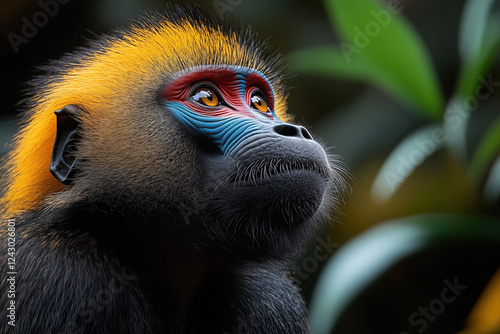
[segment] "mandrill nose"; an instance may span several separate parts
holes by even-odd
[[[297,126],[289,124],[283,124],[275,126],[274,126],[273,130],[278,134],[283,136],[290,137],[294,137],[313,140],[311,139],[313,139],[310,133],[305,128],[301,126]]]

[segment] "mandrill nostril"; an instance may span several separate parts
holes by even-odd
[[[295,126],[287,124],[282,124],[284,125],[278,125],[274,127],[274,131],[279,134],[284,136],[293,137],[300,135],[298,130]]]
[[[305,139],[309,139],[311,140],[313,139],[310,133],[303,127],[302,126],[300,132],[301,130],[302,135]]]
[[[274,127],[274,131],[278,134],[284,136],[291,137],[295,137],[307,139],[311,139],[312,141],[312,137],[308,131],[303,127],[301,127],[289,124],[281,124],[283,125],[278,125]]]

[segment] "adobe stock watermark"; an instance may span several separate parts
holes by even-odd
[[[254,332],[255,329],[260,327],[264,325],[263,317],[255,316],[252,310],[249,314],[245,314],[245,318],[238,316],[236,320],[237,326],[233,328],[231,333],[224,331],[223,334],[243,334],[247,333]]]
[[[497,87],[500,87],[500,81],[494,81],[491,72],[486,78],[482,76],[478,76],[478,83],[475,88],[474,94],[466,97],[448,107],[444,115],[444,123],[446,123],[449,128],[455,130],[461,126],[463,121],[468,118],[469,114],[479,108],[481,102],[487,100],[496,91]]]
[[[31,19],[25,16],[21,18],[23,25],[21,29],[21,36],[11,31],[6,35],[13,49],[16,54],[20,51],[19,47],[23,44],[28,44],[30,40],[34,38],[38,34],[40,29],[46,26],[49,22],[51,18],[55,17],[58,13],[61,5],[67,4],[71,0],[39,0],[38,4],[41,9],[33,14]]]
[[[228,185],[222,180],[223,178],[218,170],[209,170],[207,174],[203,176],[202,197],[197,199],[194,203],[188,200],[183,200],[179,203],[177,207],[180,214],[184,223],[188,225],[200,220],[200,215],[207,209],[209,205],[209,201],[214,193],[221,188]]]
[[[460,284],[456,276],[451,283],[447,278],[443,280],[444,287],[441,291],[440,296],[430,301],[429,304],[423,307],[421,306],[409,316],[408,321],[411,326],[416,327],[411,331],[402,331],[398,334],[423,333],[428,328],[429,324],[433,322],[446,310],[446,306],[454,302],[469,286]]]
[[[85,304],[81,306],[76,319],[75,319],[66,323],[63,329],[59,334],[81,333],[82,329],[81,327],[92,322],[95,318],[97,314],[103,311],[105,307],[115,300],[115,295],[121,294],[132,281],[138,281],[137,277],[133,275],[129,275],[126,271],[126,268],[122,268],[120,272],[113,270],[113,276],[109,282],[108,286],[97,291]]]
[[[256,316],[252,315],[255,313],[251,312],[250,314],[246,315],[246,320],[239,315],[236,320],[238,325],[231,333],[224,331],[223,334],[240,334],[255,333],[256,328],[264,328],[267,326],[264,322],[264,318],[258,315]],[[298,322],[300,325],[301,333],[309,333],[310,331],[307,318],[302,318],[300,322]]]
[[[8,300],[7,305],[7,323],[9,326],[16,327],[16,308],[19,306],[16,304],[17,282],[17,277],[16,256],[17,252],[16,245],[16,220],[8,218],[7,223],[7,229],[6,234],[7,238],[7,278],[5,279],[7,288],[7,296]]]
[[[464,98],[448,106],[444,114],[444,122],[443,126],[436,126],[428,131],[428,137],[424,138],[415,139],[412,144],[413,148],[406,153],[398,156],[398,163],[395,170],[389,170],[384,173],[384,177],[391,191],[394,191],[413,171],[418,166],[429,156],[442,147],[448,139],[448,132],[444,129],[454,130],[458,129],[462,124],[468,118],[469,114],[479,108],[481,102],[487,100],[496,90],[500,85],[500,81],[493,81],[492,73],[485,77],[481,76],[478,79],[479,83],[476,87],[473,95]]]
[[[369,12],[373,19],[366,23],[364,27],[355,26],[353,29],[355,33],[352,44],[345,42],[341,42],[339,46],[348,63],[351,63],[353,54],[360,54],[363,49],[369,46],[373,39],[380,35],[383,29],[391,23],[393,15],[396,15],[401,13],[403,9],[402,0],[389,0],[387,3],[386,9],[382,9],[378,11],[373,10]]]
[[[332,242],[331,239],[331,235],[328,235],[325,239],[320,236],[316,237],[315,242],[316,246],[311,256],[306,257],[301,259],[300,263],[296,264],[292,271],[294,275],[298,277],[303,280],[309,278],[310,274],[314,272],[318,269],[320,262],[326,261],[334,252],[336,250],[340,248],[341,244]]]
[[[221,21],[224,21],[226,12],[233,12],[236,7],[243,3],[243,0],[214,0],[212,3],[216,11],[218,16]]]

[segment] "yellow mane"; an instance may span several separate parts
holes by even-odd
[[[56,117],[53,112],[69,104],[75,104],[84,108],[89,114],[86,122],[91,124],[93,118],[104,117],[108,101],[119,96],[126,97],[138,81],[149,82],[153,85],[160,85],[167,75],[187,67],[209,64],[230,64],[254,68],[267,75],[272,69],[261,60],[259,54],[241,41],[241,36],[235,33],[225,33],[219,28],[201,24],[193,24],[189,19],[175,23],[164,21],[160,23],[133,27],[120,38],[108,38],[95,48],[80,52],[78,57],[65,65],[59,65],[58,74],[51,77],[43,87],[36,87],[36,92],[29,102],[29,116],[14,139],[13,148],[4,160],[5,182],[5,189],[0,202],[0,212],[7,213],[38,209],[48,194],[63,190],[66,186],[57,181],[49,172],[52,149],[56,133]],[[285,97],[280,89],[275,89],[276,106],[274,111],[282,119],[286,119],[285,106]],[[280,77],[270,79],[271,84],[279,85]]]

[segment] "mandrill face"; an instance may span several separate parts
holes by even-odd
[[[211,235],[228,234],[239,236],[237,244],[230,246],[261,248],[280,239],[286,244],[286,239],[296,242],[294,236],[311,229],[312,218],[327,207],[337,175],[330,165],[328,157],[321,145],[315,141],[305,127],[289,124],[279,119],[274,111],[275,99],[272,86],[264,74],[252,68],[230,65],[207,65],[189,68],[172,75],[163,92],[164,106],[173,115],[196,144],[201,168],[200,187],[204,205],[201,209],[201,216],[209,217],[207,227],[212,231]]]

